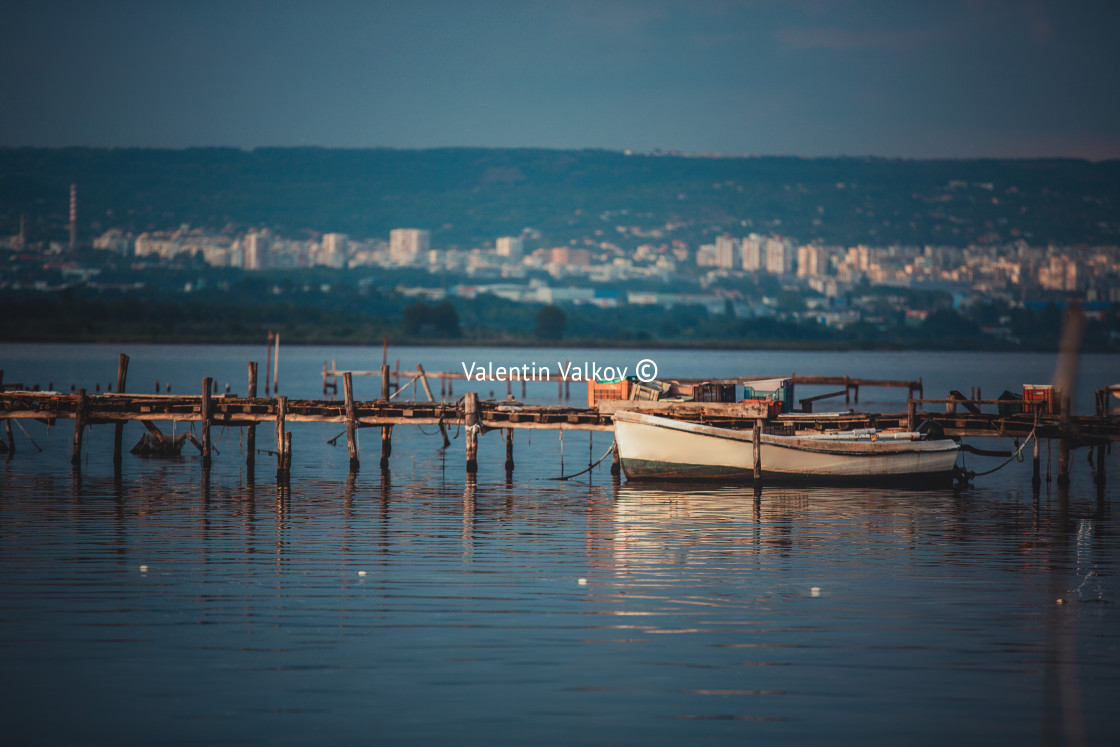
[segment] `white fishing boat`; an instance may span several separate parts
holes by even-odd
[[[960,445],[949,439],[928,439],[924,434],[865,429],[834,433],[786,436],[761,433],[759,448],[762,481],[805,482],[901,482],[917,484],[947,484],[951,481]],[[614,413],[615,437],[623,472],[629,480],[715,480],[752,482],[755,461],[752,431],[722,428],[629,411]]]

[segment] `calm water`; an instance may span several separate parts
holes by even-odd
[[[380,473],[377,432],[363,430],[363,470],[348,479],[346,448],[327,445],[341,427],[294,424],[291,487],[277,487],[272,459],[260,454],[254,480],[245,473],[240,430],[214,430],[219,452],[207,477],[195,452],[169,462],[127,456],[119,478],[111,472],[112,428],[100,425],[87,437],[80,476],[70,471],[71,422],[49,428],[31,421],[16,429],[17,454],[0,465],[0,739],[7,744],[974,744],[1115,744],[1120,734],[1120,650],[1116,454],[1109,456],[1108,489],[1098,498],[1083,450],[1075,452],[1072,487],[1030,490],[1030,463],[1011,465],[963,492],[842,489],[752,489],[617,484],[603,467],[569,481],[551,479],[578,471],[609,448],[607,434],[517,432],[514,478],[503,474],[504,445],[496,433],[481,438],[477,481],[465,479],[461,435],[445,454],[433,428],[395,428],[391,472]],[[1054,356],[951,354],[763,354],[391,349],[403,367],[458,370],[462,361],[549,365],[561,360],[630,364],[650,356],[668,377],[803,373],[924,379],[928,398],[980,385],[985,397],[1051,379]],[[152,392],[156,378],[190,394],[207,374],[243,393],[247,359],[263,360],[263,349],[130,346],[129,389]],[[115,379],[117,346],[0,346],[5,381],[89,389]],[[280,391],[292,397],[320,396],[322,361],[337,357],[340,367],[370,370],[381,365],[381,349],[283,349]],[[1120,379],[1120,357],[1085,356],[1077,409],[1089,412],[1093,389]],[[906,391],[862,391],[860,408],[898,411]],[[530,385],[530,400],[556,402],[556,384]],[[357,397],[374,398],[380,382],[359,378]],[[968,467],[981,471],[1001,461],[969,456]],[[135,443],[143,427],[129,425],[124,440]],[[504,383],[474,389],[503,397]]]

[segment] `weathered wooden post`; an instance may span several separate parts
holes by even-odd
[[[255,467],[256,439],[256,425],[252,424],[248,426],[246,437],[246,467],[249,474],[253,473]],[[248,362],[248,398],[255,399],[257,395],[257,378],[258,364],[254,361]]]
[[[272,353],[272,346],[273,332],[269,329],[266,347],[266,364],[265,387],[265,397],[268,397],[270,392],[271,369]]]
[[[273,392],[278,394],[278,379],[279,357],[279,333],[277,332],[274,337],[274,349],[273,374]]]
[[[1070,397],[1063,395],[1061,401],[1062,436],[1059,442],[1059,466],[1057,482],[1059,486],[1068,486],[1070,482],[1070,440],[1068,435],[1071,406]]]
[[[513,430],[512,428],[506,428],[506,451],[505,464],[504,464],[507,475],[511,475],[514,470],[514,460],[513,455],[514,451]]]
[[[202,463],[203,469],[209,469],[211,466],[211,441],[210,432],[211,410],[211,387],[214,380],[210,377],[203,377],[202,382],[201,417],[202,443]]]
[[[912,399],[908,399],[907,430],[913,432],[916,426],[916,407],[917,403]]]
[[[351,473],[358,471],[359,467],[357,436],[357,424],[356,411],[353,394],[352,381],[352,373],[348,371],[343,374],[346,423],[346,433],[349,456],[349,469]]]
[[[478,411],[479,407],[478,394],[474,392],[467,392],[464,399],[465,411],[466,453],[466,470],[468,474],[475,474],[477,470],[477,441],[480,428]]]
[[[391,439],[393,425],[386,425],[382,427],[382,434],[380,466],[383,471],[389,469],[389,462],[392,450]]]
[[[117,423],[114,427],[114,445],[113,464],[115,470],[119,470],[122,464],[122,447],[124,423]],[[119,395],[125,393],[127,372],[129,361],[129,356],[123,353],[119,355],[117,378],[117,386],[116,390]]]
[[[381,398],[386,401],[390,399],[390,367],[386,364],[382,364],[381,371],[382,384],[381,391],[382,393]]]
[[[1034,407],[1034,434],[1032,476],[1032,485],[1036,488],[1041,485],[1040,462],[1040,439],[1038,434],[1038,430],[1040,421],[1040,409],[1037,404]]]
[[[86,390],[83,388],[78,390],[75,415],[75,427],[73,449],[71,463],[73,467],[80,468],[80,458],[84,432],[86,421],[87,399]]]
[[[1102,443],[1097,445],[1096,450],[1096,481],[1098,489],[1098,493],[1102,493],[1106,485],[1106,445]]]
[[[753,478],[756,483],[760,483],[762,478],[761,461],[761,442],[762,420],[756,419],[752,433],[753,459]]]
[[[281,481],[285,481],[288,475],[285,471],[285,454],[287,442],[285,435],[285,425],[287,402],[287,397],[276,397],[276,437],[277,459],[277,479]],[[268,384],[266,379],[266,389]]]
[[[620,458],[618,448],[617,441],[612,442],[612,461],[610,469],[610,475],[618,475],[621,473]]]
[[[422,364],[417,364],[417,370],[424,392],[429,402],[435,401],[424,370]],[[446,448],[450,445],[450,440],[447,433],[446,425],[440,420],[439,427],[443,440],[443,447]]]

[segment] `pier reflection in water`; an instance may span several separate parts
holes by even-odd
[[[1120,554],[1109,499],[1043,492],[1036,498],[1022,469],[1003,482],[962,493],[855,489],[754,489],[617,484],[601,469],[576,481],[555,482],[556,439],[538,438],[514,478],[504,481],[499,460],[468,480],[457,457],[444,465],[439,451],[411,443],[407,452],[427,455],[387,475],[374,470],[332,480],[333,467],[306,466],[286,487],[219,470],[207,476],[193,460],[146,464],[123,474],[47,475],[9,461],[0,470],[0,649],[5,671],[2,704],[6,733],[14,742],[187,743],[425,742],[674,744],[788,740],[939,744],[1021,740],[1048,743],[1104,743],[1120,726],[1114,706],[1120,669],[1115,577]]]

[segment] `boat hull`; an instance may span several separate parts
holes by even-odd
[[[959,447],[954,441],[922,441],[916,433],[890,437],[866,431],[857,433],[802,437],[761,434],[760,455],[762,480],[767,482],[891,484],[947,484],[951,481]],[[754,480],[754,450],[750,432],[726,429],[629,412],[615,414],[615,435],[623,472],[629,480],[691,480],[749,482]]]

